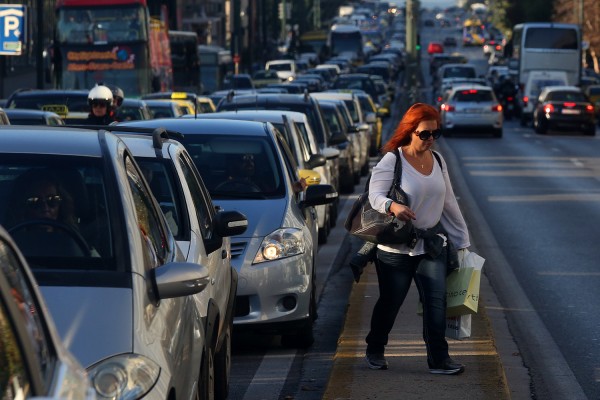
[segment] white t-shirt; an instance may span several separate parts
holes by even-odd
[[[408,196],[409,206],[416,216],[416,220],[412,221],[414,226],[420,229],[432,228],[440,221],[457,249],[466,248],[470,246],[468,230],[454,194],[447,171],[446,163],[441,156],[443,171],[434,155],[433,169],[430,175],[425,175],[413,167],[405,158],[400,147],[399,151],[402,162],[402,173],[401,186]],[[369,185],[369,200],[373,208],[385,214],[385,204],[389,199],[387,195],[392,184],[396,159],[394,152],[388,152],[373,169]],[[413,250],[404,244],[394,245],[378,245],[379,249],[390,252],[408,254],[412,256],[425,254],[423,240],[419,240]]]

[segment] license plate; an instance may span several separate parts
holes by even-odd
[[[565,114],[576,115],[581,113],[581,111],[577,109],[563,109],[562,112],[562,114]]]
[[[469,108],[465,109],[465,112],[468,113],[480,113],[481,111],[480,109],[474,108]]]

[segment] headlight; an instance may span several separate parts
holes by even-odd
[[[294,256],[295,255],[304,253],[305,249],[305,241],[303,233],[300,229],[294,228],[282,228],[273,232],[265,237],[253,261],[253,264]]]
[[[110,358],[92,367],[88,371],[89,376],[96,393],[98,399],[125,400],[133,400],[138,399],[145,395],[155,384],[160,374],[160,367],[154,362],[142,356],[133,354],[126,354]]]

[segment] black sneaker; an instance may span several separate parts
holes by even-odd
[[[450,357],[444,361],[433,367],[430,366],[430,373],[435,374],[455,375],[464,372],[465,368],[463,364],[455,363]]]
[[[384,353],[366,353],[365,359],[370,369],[381,370],[387,370],[388,368],[388,364],[383,354]]]

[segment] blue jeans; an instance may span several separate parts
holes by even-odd
[[[380,294],[373,311],[370,331],[366,338],[367,348],[367,353],[383,353],[388,341],[389,334],[394,324],[396,317],[414,278],[423,306],[423,336],[427,349],[428,363],[430,367],[439,364],[449,357],[448,350],[448,344],[445,338],[446,314],[446,252],[434,260],[425,255],[413,256],[382,251],[378,249],[376,267]]]

